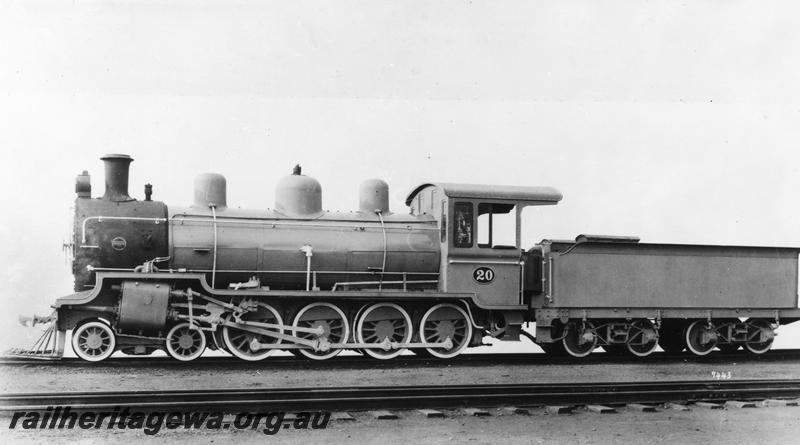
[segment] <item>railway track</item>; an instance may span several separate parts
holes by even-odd
[[[202,357],[190,363],[180,362],[168,357],[117,357],[108,359],[100,363],[88,363],[77,358],[66,358],[56,361],[16,357],[0,357],[0,366],[23,366],[28,365],[62,367],[125,367],[176,367],[180,368],[197,367],[254,368],[289,367],[299,367],[320,369],[368,366],[378,368],[390,368],[426,364],[433,366],[448,365],[459,365],[529,364],[536,365],[578,363],[583,364],[620,363],[656,363],[676,361],[684,361],[698,363],[713,363],[738,360],[747,361],[774,362],[800,360],[800,349],[772,350],[763,355],[751,355],[741,351],[730,353],[716,351],[706,356],[695,356],[687,353],[671,354],[660,352],[654,353],[647,357],[620,356],[598,352],[581,359],[569,357],[557,357],[536,353],[465,354],[446,360],[410,355],[404,355],[388,361],[382,361],[363,356],[339,356],[320,362],[292,356],[272,357],[260,362],[246,362],[230,356]]]
[[[500,384],[318,388],[195,390],[134,391],[120,392],[28,393],[0,395],[0,415],[9,415],[16,411],[44,411],[49,407],[70,406],[72,411],[95,411],[110,410],[117,407],[130,407],[140,411],[237,410],[265,411],[288,410],[352,410],[422,408],[446,408],[464,406],[495,406],[504,405],[535,406],[539,405],[642,404],[683,403],[705,401],[756,400],[800,397],[800,379],[754,380],[553,384]]]

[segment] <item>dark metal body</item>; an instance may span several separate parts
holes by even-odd
[[[167,205],[157,201],[110,201],[102,198],[78,197],[75,202],[75,213],[72,248],[74,252],[73,269],[75,291],[82,291],[94,287],[94,274],[90,268],[115,268],[130,269],[155,258],[169,255],[168,242]]]
[[[150,283],[135,281],[128,281],[122,283],[122,297],[120,303],[117,328],[123,331],[157,331],[164,328],[166,321],[170,287],[165,283]]]
[[[662,307],[669,308],[768,308],[793,309],[798,307],[798,257],[800,249],[734,246],[586,242],[567,244],[544,242],[544,246],[549,276],[548,288],[533,299],[533,307],[586,308],[616,307],[622,309]]]
[[[406,281],[437,280],[439,263],[438,228],[432,217],[390,214],[383,217],[383,224],[375,212],[325,212],[313,219],[290,217],[273,210],[244,210],[227,208],[216,212],[217,242],[216,249],[217,265],[216,287],[227,287],[229,283],[246,281],[254,275],[269,289],[305,290],[308,257],[300,250],[305,245],[311,246],[310,268],[313,272],[312,288],[330,289],[337,283],[386,280],[401,281],[404,273]],[[214,217],[209,209],[193,207],[186,208],[170,207],[170,268],[207,273],[210,281],[214,252]],[[424,287],[436,289],[435,282]],[[386,253],[384,270],[384,244]]]

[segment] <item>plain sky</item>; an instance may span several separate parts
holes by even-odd
[[[33,334],[13,326],[17,313],[47,313],[50,301],[71,291],[71,277],[60,245],[69,239],[74,176],[86,169],[93,175],[94,194],[102,194],[102,153],[127,153],[133,157],[130,192],[141,200],[143,183],[154,184],[154,198],[177,206],[190,204],[194,175],[213,170],[228,177],[228,204],[248,208],[272,208],[275,183],[297,163],[323,184],[323,207],[333,210],[356,209],[358,182],[376,176],[390,182],[393,211],[404,212],[404,197],[415,184],[432,181],[555,186],[566,196],[560,206],[537,209],[526,215],[523,238],[527,247],[543,238],[572,238],[581,233],[640,236],[644,241],[707,244],[800,246],[800,152],[800,6],[791,1],[440,1],[263,1],[259,2],[204,1],[0,2],[0,147],[4,167],[0,180],[0,248],[5,260],[0,268],[1,346],[25,346]],[[789,328],[775,345],[799,347],[800,330]]]

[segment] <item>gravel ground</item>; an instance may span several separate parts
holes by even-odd
[[[400,420],[375,420],[366,413],[357,413],[355,421],[333,422],[324,430],[301,430],[285,429],[269,437],[258,430],[164,430],[154,435],[146,435],[141,431],[99,429],[95,430],[9,430],[6,426],[0,427],[0,442],[11,443],[57,444],[63,443],[100,444],[115,442],[170,443],[188,444],[205,443],[272,443],[305,444],[311,443],[442,444],[462,443],[473,444],[517,443],[524,444],[562,444],[659,443],[679,444],[686,443],[757,443],[761,445],[795,443],[800,430],[800,407],[770,408],[711,410],[697,408],[687,412],[665,411],[644,413],[622,410],[616,414],[599,414],[582,411],[572,415],[546,415],[543,410],[533,410],[530,416],[516,415],[502,415],[496,410],[491,417],[476,418],[449,411],[445,419],[427,419],[413,411],[399,411]]]

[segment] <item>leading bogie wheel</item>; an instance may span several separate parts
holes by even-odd
[[[207,346],[207,342],[205,332],[198,327],[193,327],[187,322],[176,324],[168,333],[166,340],[166,348],[169,355],[179,361],[191,361],[201,356]]]
[[[393,303],[377,303],[366,308],[357,319],[356,326],[356,342],[380,345],[386,341],[400,343],[409,343],[412,336],[412,324],[410,315],[401,307]],[[363,352],[377,359],[391,359],[401,354],[405,349],[400,348],[387,350],[380,348],[364,348]]]
[[[566,332],[565,336],[562,340],[563,347],[569,355],[579,358],[587,356],[594,350],[597,344],[597,336],[591,323],[587,322],[575,322],[569,323],[566,327]]]
[[[252,349],[254,339],[263,344],[271,344],[273,345],[281,343],[281,339],[240,329],[233,326],[224,326],[222,329],[222,338],[225,349],[233,355],[245,361],[257,361],[262,360],[274,353],[277,349]],[[257,302],[257,310],[248,312],[241,316],[239,320],[282,325],[283,321],[277,310],[271,306],[262,302]],[[283,329],[278,329],[272,328],[268,329],[264,328],[265,330],[283,333]],[[229,319],[232,323],[235,320]]]
[[[112,329],[108,324],[98,320],[94,320],[82,324],[73,330],[72,339],[72,346],[75,353],[81,359],[92,362],[99,362],[109,357],[114,352],[116,345],[116,339],[115,334]]]
[[[297,337],[309,340],[318,340],[323,343],[333,344],[346,342],[350,334],[350,327],[344,312],[334,304],[323,302],[317,302],[308,305],[301,309],[294,318],[293,327],[314,328],[322,327],[323,332],[321,336],[311,333],[297,331],[293,329],[292,334]],[[316,351],[312,349],[305,348],[298,351],[303,355],[314,360],[323,360],[331,358],[339,354],[342,349],[336,348]]]
[[[698,320],[691,323],[686,329],[685,338],[687,349],[695,355],[702,356],[709,354],[717,345],[718,336],[714,326],[709,324],[707,320]]]
[[[435,357],[445,359],[453,357],[459,354],[468,347],[472,334],[472,323],[466,312],[460,307],[447,303],[443,303],[434,306],[427,310],[420,321],[420,339],[426,343],[442,343],[449,339],[453,343],[451,348],[440,347],[432,348],[426,348],[427,352]]]
[[[627,350],[634,355],[640,357],[644,357],[652,353],[658,345],[658,333],[655,327],[651,321],[647,319],[633,321],[629,330],[628,336],[628,340],[626,344]]]

